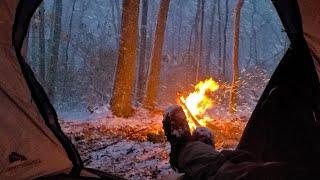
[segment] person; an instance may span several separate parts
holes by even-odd
[[[163,123],[163,128],[168,141],[171,145],[170,160],[170,164],[173,169],[183,174],[179,179],[191,179],[200,180],[204,179],[217,180],[224,179],[228,180],[235,179],[303,179],[318,179],[319,175],[316,171],[293,165],[286,162],[274,161],[268,162],[264,162],[257,159],[254,154],[243,150],[223,150],[220,152],[214,148],[214,136],[210,129],[203,127],[197,127],[195,131],[191,134],[183,109],[180,106],[176,105],[168,108],[164,114]]]

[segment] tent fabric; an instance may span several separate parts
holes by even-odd
[[[319,79],[320,79],[320,60],[319,62],[320,54],[320,5],[320,1],[318,0],[307,0],[309,1],[303,0],[299,0],[298,3],[299,3],[299,7],[303,24],[304,36],[306,40],[314,58],[315,64]]]
[[[16,53],[21,69],[30,91],[33,99],[42,117],[46,124],[54,134],[59,141],[60,141],[73,165],[72,172],[70,172],[74,175],[78,175],[83,168],[83,164],[79,154],[74,146],[71,142],[62,131],[57,119],[57,115],[54,108],[50,102],[43,88],[40,84],[36,79],[30,67],[24,60],[21,54],[21,47],[22,49],[24,39],[26,35],[31,18],[36,9],[43,0],[20,0],[18,5],[17,5],[15,18],[13,26],[12,38],[13,42],[12,42],[15,49]]]
[[[0,4],[0,10],[1,8],[0,15],[1,20],[0,23],[0,44],[3,45],[11,45],[12,43],[12,36],[11,38],[12,30],[12,26],[14,21],[15,9],[17,5],[17,1],[1,1]]]
[[[25,62],[20,52],[28,27],[31,17],[35,10],[43,0],[0,0],[0,7],[0,109],[0,153],[3,157],[0,161],[0,179],[9,179],[12,175],[16,178],[32,178],[64,172],[68,173],[71,168],[79,174],[83,166],[79,155],[72,144],[63,133],[57,121],[56,113],[43,89],[34,76],[31,69]],[[315,32],[319,26],[319,16],[315,9],[319,7],[319,2],[315,0],[278,0],[274,3],[291,42],[291,46],[274,73],[256,107],[250,119],[237,148],[247,150],[256,154],[262,160],[277,160],[292,161],[309,164],[310,162],[320,160],[320,148],[318,143],[320,122],[319,114],[320,110],[320,87],[313,59],[310,53],[312,51],[316,60],[319,56],[319,33]],[[287,139],[277,139],[277,133],[286,134]],[[287,126],[291,127],[294,131],[287,131]],[[285,152],[293,152],[284,154],[279,152]],[[275,140],[272,144],[269,140]]]
[[[37,177],[49,179],[94,179],[98,177],[105,179],[122,179],[122,178],[111,174],[88,168],[84,168],[78,152],[72,143],[62,131],[57,119],[57,115],[44,90],[35,77],[31,69],[24,59],[21,54],[21,50],[29,25],[32,16],[42,0],[4,0],[0,2],[0,32],[2,36],[0,44],[0,77],[0,110],[0,142],[5,142],[0,145],[0,151],[3,161],[0,161],[0,179],[32,179]],[[17,150],[11,152],[12,149]]]
[[[246,150],[256,155],[262,161],[283,161],[301,165],[312,166],[317,165],[320,159],[320,145],[319,141],[320,133],[320,93],[320,86],[319,81],[312,56],[306,40],[304,39],[304,35],[298,2],[293,0],[279,0],[273,2],[276,8],[290,40],[291,44],[288,50],[272,76],[247,124],[237,149],[242,150]]]
[[[0,140],[0,153],[3,158],[0,159],[0,179],[12,179],[13,177],[17,179],[26,179],[35,178],[40,176],[58,173],[69,173],[72,167],[72,164],[64,148],[56,137],[44,122],[37,106],[34,101],[24,76],[23,71],[17,59],[16,52],[12,44],[12,35],[15,19],[15,11],[18,4],[17,0],[2,0],[0,3],[0,34],[1,38],[0,43],[0,59],[1,63],[0,70]]]
[[[303,24],[304,36],[307,42],[310,49],[314,52],[317,57],[320,57],[320,6],[320,1],[318,0],[299,0],[298,2],[302,20]]]

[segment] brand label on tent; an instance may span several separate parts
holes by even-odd
[[[29,160],[23,155],[16,152],[11,152],[11,153],[8,158],[10,165],[7,167],[1,170],[0,169],[0,174],[5,173],[6,173],[17,170],[22,168],[35,166],[41,163],[41,160],[39,159],[33,160]]]
[[[27,160],[25,156],[20,154],[16,152],[12,152],[9,156],[9,162],[12,163],[18,161],[23,161]]]

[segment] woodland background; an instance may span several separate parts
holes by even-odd
[[[120,116],[131,116],[132,108],[144,107],[150,109],[163,109],[177,100],[177,94],[183,94],[192,90],[194,84],[201,80],[211,77],[221,84],[226,85],[218,94],[219,107],[211,112],[224,115],[228,106],[230,87],[235,69],[233,61],[235,28],[239,29],[239,47],[238,66],[239,77],[236,103],[239,116],[249,116],[271,75],[289,45],[288,38],[284,32],[279,18],[270,0],[245,0],[240,10],[240,25],[236,27],[234,22],[236,7],[240,0],[143,0],[137,1],[123,0],[45,0],[33,16],[26,42],[25,56],[62,119],[84,119],[96,111],[103,111],[119,104],[120,110],[116,114]],[[148,80],[151,71],[158,72],[158,81],[152,81],[155,92],[148,92]],[[131,46],[130,55],[121,59],[121,46]],[[118,94],[126,100],[125,104],[111,102]],[[124,74],[119,75],[119,66],[123,66],[120,62],[130,62],[131,66],[122,67]],[[155,50],[160,53],[156,59],[159,63],[155,66],[151,65]],[[162,24],[163,33],[160,26],[157,32],[157,24]],[[159,47],[161,43],[163,35],[163,48]],[[162,19],[160,11],[163,7]]]

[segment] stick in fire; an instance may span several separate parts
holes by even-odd
[[[201,126],[196,117],[191,113],[189,109],[186,105],[184,101],[180,98],[179,101],[180,99],[180,105],[184,107],[182,108],[185,109],[190,117],[192,121],[193,121],[196,126],[197,127],[201,127]]]

